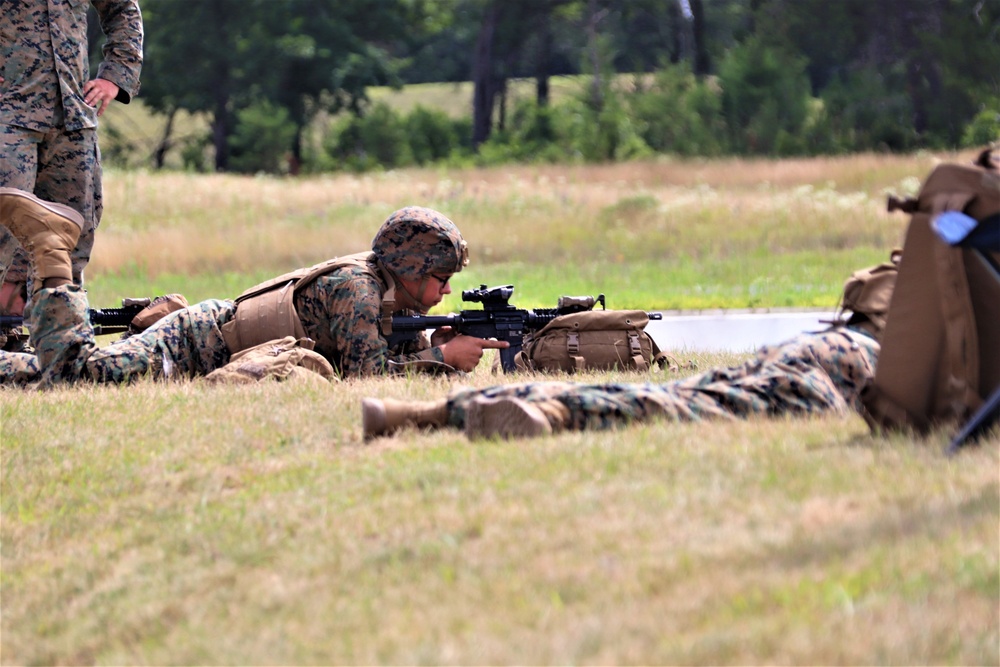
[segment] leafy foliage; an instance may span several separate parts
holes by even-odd
[[[478,162],[629,159],[654,152],[681,155],[795,155],[877,150],[946,149],[991,138],[988,110],[1000,108],[1000,4],[978,0],[712,0],[387,0],[375,3],[358,0],[205,0],[198,2],[144,0],[147,35],[142,100],[164,116],[180,110],[207,116],[215,170],[247,170],[247,153],[265,149],[248,128],[263,121],[258,106],[262,99],[281,109],[294,132],[277,134],[288,142],[279,161],[269,154],[250,160],[270,171],[391,168],[405,165],[466,162],[472,145]],[[369,102],[370,87],[468,79],[474,82],[471,120],[455,124],[427,108],[395,116]],[[556,111],[550,113],[549,77],[562,74],[584,75],[585,91]],[[534,105],[506,95],[513,77],[530,77],[535,83]],[[177,142],[194,169],[205,152],[194,137]],[[316,124],[334,116],[331,138],[311,145],[307,139]],[[132,150],[129,137],[109,134],[119,155]],[[99,59],[100,30],[91,30],[91,53]],[[636,78],[633,87],[616,85],[624,72]]]

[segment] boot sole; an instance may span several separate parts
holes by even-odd
[[[82,230],[84,223],[82,215],[71,207],[61,204],[40,199],[33,194],[19,189],[7,187],[0,187],[0,195],[4,195],[20,197],[27,199],[52,212],[70,221]]]
[[[362,399],[362,415],[364,440],[367,441],[386,434],[387,432],[387,424],[385,407],[382,401],[378,399],[368,398]]]
[[[552,428],[544,413],[537,407],[522,399],[503,397],[494,399],[479,398],[473,401],[467,409],[465,431],[469,439],[498,437],[504,439],[527,437],[536,437],[552,434]]]

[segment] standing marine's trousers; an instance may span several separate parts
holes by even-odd
[[[503,385],[482,389],[463,389],[452,393],[448,400],[450,426],[464,428],[467,405],[477,397],[516,397],[532,402],[559,401],[569,413],[567,423],[553,425],[557,428],[581,429],[603,429],[630,422],[659,418],[677,421],[696,421],[714,418],[726,419],[830,412],[843,413],[861,408],[860,392],[874,376],[879,346],[873,338],[850,331],[831,330],[818,333],[800,335],[780,345],[761,348],[754,358],[737,367],[712,370],[686,379],[663,383],[638,383],[584,384],[556,381]]]
[[[87,296],[79,286],[67,285],[37,292],[28,314],[34,354],[0,352],[0,384],[24,384],[38,382],[43,386],[80,381],[122,383],[142,377],[157,379],[185,379],[204,375],[228,363],[231,356],[221,334],[221,326],[232,318],[234,307],[231,301],[207,300],[170,314],[142,333],[102,347],[97,346],[89,319]]]
[[[96,129],[84,129],[68,132],[56,127],[44,133],[9,125],[0,125],[0,186],[20,189],[34,194],[42,199],[67,205],[83,215],[84,225],[78,243],[71,255],[73,279],[76,284],[83,285],[83,272],[90,259],[97,229],[103,212],[102,187],[102,170]],[[0,281],[27,283],[30,275],[26,253],[19,248],[9,266],[0,264]]]

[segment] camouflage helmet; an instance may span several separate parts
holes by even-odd
[[[378,259],[390,270],[403,279],[417,280],[433,273],[450,274],[459,272],[468,262],[467,245],[456,225],[442,214],[429,208],[411,206],[397,210],[387,218],[373,239],[372,249]]]

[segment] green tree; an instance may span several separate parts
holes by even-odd
[[[410,6],[403,0],[381,0],[376,4],[355,0],[203,0],[194,3],[175,0],[144,0],[143,9],[147,33],[142,96],[153,109],[168,115],[174,108],[210,114],[216,170],[228,169],[230,138],[236,127],[236,113],[267,98],[287,111],[296,131],[289,149],[296,160],[301,154],[301,132],[317,111],[349,109],[357,112],[366,101],[365,88],[372,85],[396,84],[395,61],[377,44],[403,32]]]
[[[808,112],[809,86],[805,72],[805,59],[765,43],[757,37],[751,37],[730,52],[720,65],[719,84],[722,89],[722,107],[733,145],[738,151],[754,154],[774,154],[781,136],[784,144],[787,137],[795,137],[805,124]]]

